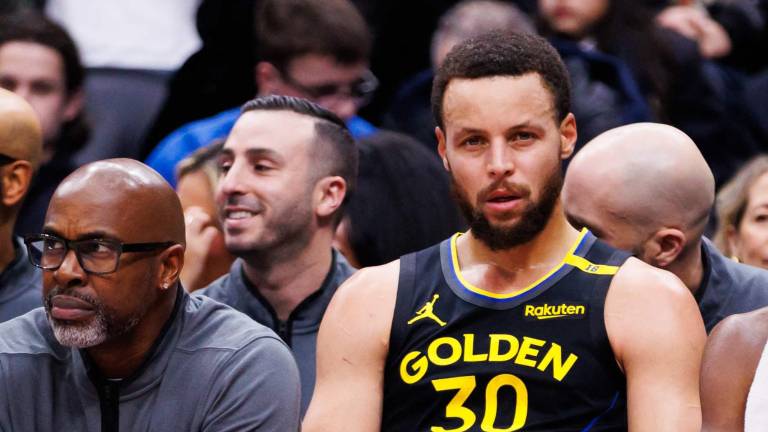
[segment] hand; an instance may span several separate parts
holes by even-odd
[[[657,15],[656,19],[659,25],[677,32],[688,38],[697,42],[702,56],[710,59],[723,57],[729,54],[732,48],[730,37],[722,26],[707,15],[705,11],[693,6],[669,6]]]
[[[190,292],[205,286],[214,278],[226,272],[233,259],[226,252],[223,247],[222,235],[211,216],[200,207],[192,206],[184,211],[186,234],[186,242],[185,261],[180,277],[185,288]]]

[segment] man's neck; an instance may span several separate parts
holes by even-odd
[[[148,312],[134,328],[127,333],[97,346],[85,349],[103,377],[111,379],[118,379],[127,378],[137,371],[146,359],[147,355],[161,334],[165,325],[173,312],[177,295],[175,287],[168,290],[165,297],[155,309]]]
[[[292,312],[300,303],[319,289],[329,271],[332,260],[331,236],[315,235],[304,248],[291,255],[286,259],[275,261],[254,259],[244,260],[243,268],[246,277],[272,307],[281,321],[287,320]]]
[[[470,234],[460,237],[457,244],[460,265],[463,276],[474,284],[492,292],[509,294],[524,288],[542,277],[562,261],[578,237],[580,233],[568,224],[565,218],[559,200],[548,222],[539,234],[529,242],[504,250],[492,250],[482,242]]]
[[[688,254],[677,259],[669,266],[665,269],[676,275],[688,288],[693,295],[700,289],[704,276],[704,259],[707,259],[702,252],[702,242],[700,239],[696,244],[691,246]]]

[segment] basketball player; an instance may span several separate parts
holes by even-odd
[[[707,343],[702,365],[701,389],[703,416],[703,431],[733,432],[740,431],[751,432],[764,431],[768,422],[768,353],[766,342],[768,338],[768,307],[747,313],[730,316],[717,325],[711,334]]]
[[[587,231],[576,231],[565,220],[559,197],[562,182],[561,161],[571,155],[576,137],[576,123],[569,111],[569,82],[561,59],[546,41],[536,36],[495,33],[462,43],[453,49],[436,75],[432,93],[439,153],[451,175],[458,200],[469,219],[470,231],[386,265],[360,271],[340,289],[325,314],[319,335],[317,385],[304,425],[304,431],[584,431],[695,431],[702,426],[697,378],[706,333],[692,295],[677,278],[601,243]]]

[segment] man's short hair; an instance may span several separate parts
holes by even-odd
[[[443,116],[443,100],[445,91],[451,79],[475,79],[498,76],[508,76],[517,77],[533,72],[540,76],[545,86],[552,94],[557,121],[562,121],[570,111],[570,82],[568,72],[557,51],[543,38],[538,35],[495,31],[460,43],[451,50],[442,65],[438,70],[433,83],[432,96],[432,108],[435,121],[440,128],[444,129]]]
[[[313,171],[315,180],[328,176],[340,176],[346,181],[347,190],[343,205],[337,210],[335,221],[340,221],[343,209],[354,191],[357,179],[358,165],[358,150],[356,144],[343,120],[332,112],[308,100],[295,97],[279,95],[270,95],[254,99],[244,104],[241,110],[241,114],[251,111],[265,110],[270,111],[289,111],[315,118],[315,141],[310,153],[317,166]]]
[[[354,5],[347,0],[263,0],[256,9],[256,24],[257,58],[270,63],[279,69],[284,70],[290,61],[302,55],[310,54],[327,55],[346,65],[369,61],[371,46],[371,38],[366,22]]]
[[[75,43],[68,33],[61,27],[38,12],[31,10],[24,10],[17,13],[0,18],[0,46],[9,42],[30,42],[45,46],[57,52],[61,57],[64,69],[66,92],[70,96],[82,88],[85,72]]]

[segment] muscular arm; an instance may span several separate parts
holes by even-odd
[[[353,431],[357,432],[376,431],[380,430],[383,389],[383,375],[395,302],[399,263],[395,262],[384,266],[361,270],[340,287],[325,314],[318,337],[317,350],[317,378],[312,400],[303,424],[304,432],[335,431]]]
[[[734,432],[744,430],[745,411],[747,398],[768,332],[768,327],[765,323],[768,318],[768,308],[753,313],[731,316],[716,326],[709,338],[703,359],[701,377],[701,395],[703,415],[703,431]]]
[[[653,268],[635,259],[630,259],[621,269],[612,282],[606,301],[605,318],[609,339],[617,359],[627,378],[629,431],[700,431],[701,413],[699,394],[699,373],[702,354],[706,338],[703,322],[694,299],[685,286],[670,273]]]

